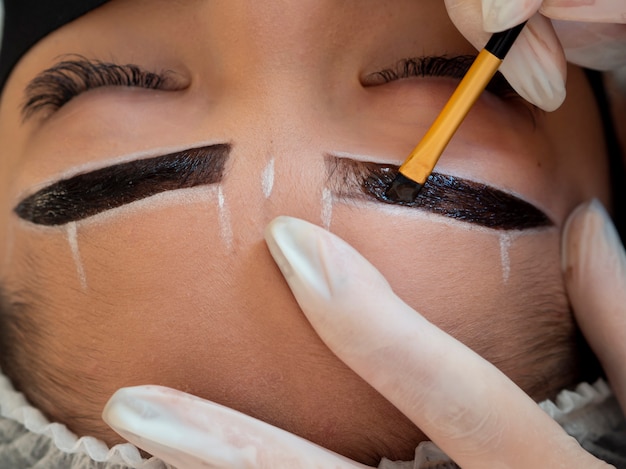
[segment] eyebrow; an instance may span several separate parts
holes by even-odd
[[[57,226],[84,219],[138,200],[144,199],[162,192],[216,183],[222,180],[226,161],[230,153],[231,144],[214,144],[151,158],[135,160],[76,175],[54,183],[25,198],[13,210],[20,218],[35,224],[49,226]]]
[[[343,200],[355,199],[370,200],[424,211],[465,222],[497,230],[523,230],[554,226],[554,224],[542,210],[514,195],[488,185],[449,175],[433,172],[416,199],[406,202],[390,200],[385,193],[400,169],[397,165],[367,162],[326,154],[325,161],[328,173],[328,186],[334,196]]]

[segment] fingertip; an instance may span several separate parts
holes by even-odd
[[[599,23],[617,23],[626,24],[626,2],[611,0],[600,0],[580,2],[574,2],[559,0],[544,0],[540,8],[541,14],[550,18],[559,20],[588,22]]]
[[[500,32],[520,24],[526,21],[536,13],[541,5],[542,0],[521,1],[501,0],[482,0],[483,27],[486,32]]]
[[[626,24],[596,23],[577,21],[552,20],[552,23],[562,45],[568,62],[587,68],[603,71],[617,70],[626,65]]]
[[[108,426],[125,437],[132,429],[139,427],[146,422],[159,417],[158,407],[151,404],[156,399],[161,397],[163,387],[157,386],[146,385],[144,386],[139,386],[120,388],[110,397],[102,411],[102,418]]]
[[[131,443],[151,454],[172,465],[191,469],[208,467],[219,468],[250,467],[242,463],[250,456],[231,444],[220,431],[211,434],[210,424],[219,427],[219,422],[213,421],[211,417],[218,419],[218,414],[231,411],[199,398],[174,389],[153,385],[122,388],[115,392],[105,406],[102,415],[104,421],[116,432]]]
[[[565,83],[567,72],[566,61],[559,41],[549,20],[540,16],[536,16],[531,19],[504,61],[501,67],[501,71],[520,96],[544,110],[550,112],[559,108],[565,99],[566,93]]]
[[[626,277],[626,256],[618,233],[608,213],[600,201],[594,199],[576,208],[569,217],[564,227],[562,243],[562,265],[566,282],[576,297],[581,288],[616,278],[620,279],[620,283],[625,283]]]
[[[599,201],[595,200],[580,207],[571,215],[564,229],[563,244],[566,288],[576,320],[589,344],[600,360],[618,399],[626,407],[626,376],[623,372],[623,364],[626,359],[626,343],[623,339],[626,328],[626,255],[618,233],[605,209]]]
[[[141,415],[143,411],[133,404],[137,402],[133,397],[133,388],[121,388],[116,391],[109,399],[105,405],[102,412],[102,418],[106,424],[110,426],[113,430],[117,431],[125,426],[125,422],[129,415]],[[133,409],[131,413],[126,412],[127,409]]]
[[[567,218],[564,224],[561,239],[561,269],[564,275],[571,275],[571,266],[577,256],[578,248],[580,241],[580,234],[584,226],[585,219],[591,205],[595,201],[587,201],[577,206],[570,214]]]
[[[280,215],[282,216],[278,216],[272,220],[268,224],[265,229],[264,235],[266,240],[274,238],[276,232],[280,230],[292,220],[298,220],[288,216]]]

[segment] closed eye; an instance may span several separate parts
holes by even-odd
[[[446,77],[458,80],[462,79],[469,69],[476,57],[472,55],[461,55],[457,56],[423,56],[400,59],[395,65],[367,75],[363,81],[363,86],[375,86],[403,79],[418,77]],[[521,98],[498,71],[486,89],[502,98]]]
[[[424,56],[400,59],[395,65],[367,75],[362,80],[363,86],[377,86],[408,78],[418,78],[437,77],[450,78],[461,81],[475,60],[476,56],[470,55],[459,55],[457,56]],[[532,122],[536,125],[536,118],[544,112],[521,97],[513,88],[498,70],[485,89],[503,100],[519,104],[527,111]]]
[[[92,89],[108,86],[136,87],[140,88],[171,91],[183,89],[188,85],[182,77],[172,71],[166,70],[159,72],[148,71],[137,65],[131,64],[118,64],[88,59],[82,56],[76,55],[67,58],[36,76],[26,87],[22,115],[24,120],[42,111],[52,113],[80,94]]]

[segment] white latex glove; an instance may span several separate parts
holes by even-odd
[[[581,206],[572,213],[564,230],[562,259],[568,293],[578,323],[591,347],[602,364],[614,392],[622,408],[626,410],[626,326],[626,254],[615,229],[602,205],[595,201]]]
[[[444,0],[450,17],[461,33],[478,49],[484,47],[491,33],[508,29],[528,19],[528,24],[509,53],[501,67],[502,73],[521,96],[546,111],[552,111],[559,107],[565,98],[566,60],[590,68],[601,70],[616,70],[626,65],[626,0]]]
[[[397,297],[381,274],[347,243],[321,228],[295,218],[279,217],[270,224],[266,232],[268,246],[306,317],[330,349],[407,416],[464,469],[481,468],[540,468],[596,469],[610,467],[587,453],[521,390],[494,366],[436,327]],[[103,413],[104,420],[122,436],[143,449],[180,468],[286,468],[352,469],[365,467],[276,428],[226,408],[171,389],[149,386],[122,389],[111,398]]]

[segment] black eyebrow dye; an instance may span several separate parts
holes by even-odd
[[[83,219],[162,192],[216,183],[222,180],[225,165],[231,146],[227,144],[217,144],[182,151],[162,156],[125,162],[71,177],[57,182],[46,187],[21,201],[14,210],[19,217],[34,224],[49,226],[61,225]]]
[[[452,176],[434,172],[428,178],[419,194],[411,198],[401,197],[393,197],[393,193],[388,190],[398,173],[399,166],[352,160],[327,156],[327,165],[332,178],[338,178],[331,186],[339,197],[347,198],[365,197],[389,204],[421,209],[436,214],[494,229],[505,230],[518,230],[554,226],[546,214],[531,204],[513,195],[487,185]]]

